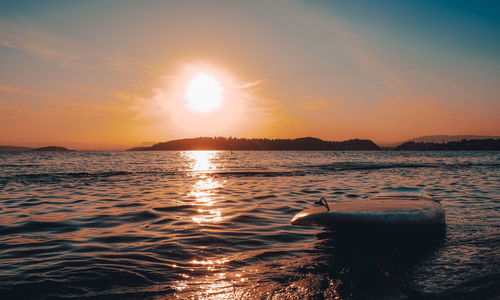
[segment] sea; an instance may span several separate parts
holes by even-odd
[[[226,151],[68,152],[28,152],[0,152],[0,299],[364,299],[500,299],[500,152],[321,151]],[[446,227],[439,234],[420,237],[416,243],[411,236],[403,239],[353,233],[347,241],[338,237],[334,228],[304,227],[292,226],[289,221],[297,213],[312,206],[323,196],[330,202],[353,202],[395,189],[418,189],[431,195],[443,205],[446,213]]]

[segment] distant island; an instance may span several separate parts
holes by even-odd
[[[246,150],[311,151],[375,151],[379,150],[394,151],[500,151],[500,138],[478,139],[463,139],[459,141],[440,142],[422,142],[408,141],[395,146],[380,147],[371,140],[357,139],[352,139],[344,141],[327,141],[312,137],[308,137],[292,139],[243,138],[225,137],[200,137],[196,138],[190,138],[180,139],[157,143],[150,146],[145,146],[141,145],[125,151],[161,151],[168,150],[172,151],[195,150]],[[33,151],[59,152],[76,151],[60,146],[49,146],[36,148],[20,146],[14,146],[0,145],[0,152]]]
[[[198,137],[200,138],[181,139],[158,143],[148,147],[137,147],[129,149],[129,151],[147,151],[170,150],[381,150],[374,142],[367,140],[353,139],[341,142],[329,141],[325,141],[317,138],[309,137],[293,139],[267,139],[261,138],[257,139],[214,137]]]
[[[422,136],[409,139],[402,141],[393,142],[387,143],[389,142],[382,142],[378,145],[384,150],[394,150],[398,146],[402,145],[402,144],[411,142],[418,143],[431,143],[444,144],[450,142],[458,142],[464,140],[477,140],[496,139],[500,139],[500,136],[471,135],[430,135],[426,136]]]
[[[59,152],[70,151],[74,151],[76,150],[71,150],[64,147],[56,146],[49,146],[36,148],[19,146],[4,146],[0,145],[0,152],[6,152],[27,151],[55,151]]]
[[[460,141],[454,141],[445,143],[441,143],[407,142],[400,145],[394,148],[394,150],[401,151],[401,150],[420,151],[441,151],[445,150],[454,151],[458,150],[475,151],[500,151],[500,139],[481,139],[467,140],[465,139]]]
[[[64,151],[72,151],[74,150],[70,150],[64,147],[56,146],[49,146],[45,147],[35,148],[28,151],[59,151],[57,152]]]
[[[439,143],[458,142],[464,140],[477,140],[496,139],[500,139],[500,136],[494,136],[474,135],[433,135],[429,136],[423,136],[410,139],[404,142],[427,143]],[[398,143],[402,145],[402,142]]]
[[[4,152],[15,151],[28,151],[34,149],[30,147],[14,146],[8,146],[0,145],[0,151],[6,151]]]

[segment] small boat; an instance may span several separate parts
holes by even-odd
[[[371,198],[355,200],[348,202],[339,202],[329,203],[323,198],[317,203],[322,205],[311,208],[298,213],[291,219],[291,225],[308,226],[330,227],[338,230],[343,229],[363,228],[370,229],[376,228],[403,229],[412,228],[419,229],[443,227],[445,223],[445,212],[442,205],[436,200],[426,193],[418,191],[401,191],[397,190],[384,193]]]

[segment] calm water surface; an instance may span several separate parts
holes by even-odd
[[[191,152],[88,152],[44,153],[26,152],[0,153],[0,298],[126,298],[293,299],[500,299],[500,152],[255,152],[197,151]],[[339,240],[327,229],[294,227],[288,223],[294,214],[313,205],[322,196],[331,201],[356,201],[388,189],[401,187],[422,189],[441,201],[446,211],[447,231],[432,241],[405,249],[403,241],[387,241],[350,245]]]

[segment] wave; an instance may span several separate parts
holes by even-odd
[[[0,235],[14,234],[32,232],[43,232],[45,231],[59,233],[63,233],[72,232],[80,229],[76,226],[67,222],[28,221],[27,221],[20,224],[12,226],[0,226]]]
[[[475,163],[471,162],[463,163],[404,163],[382,162],[378,163],[370,162],[334,162],[336,163],[322,164],[318,165],[310,166],[312,168],[316,168],[329,171],[338,171],[361,170],[371,170],[388,169],[411,168],[455,168],[478,167],[499,167],[500,163]]]
[[[346,171],[347,170],[374,170],[381,169],[404,168],[435,168],[439,167],[439,165],[431,163],[383,163],[361,162],[336,162],[338,163],[325,164],[313,166],[324,170]]]
[[[62,181],[69,181],[77,179],[105,180],[111,177],[144,176],[183,176],[197,174],[203,174],[213,176],[249,177],[255,176],[260,177],[296,176],[302,176],[307,174],[305,172],[292,170],[288,171],[278,171],[258,170],[254,171],[244,170],[223,170],[221,171],[142,171],[138,172],[122,171],[111,171],[91,173],[87,172],[51,173],[39,173],[19,174],[8,176],[0,177],[0,184],[5,184],[10,182],[29,183],[44,183],[48,184],[53,183],[58,183]]]
[[[113,177],[142,176],[181,176],[198,175],[202,174],[211,176],[248,177],[269,177],[302,176],[320,174],[342,171],[372,171],[387,169],[408,169],[431,168],[470,168],[475,167],[496,168],[500,167],[500,163],[492,162],[438,163],[434,162],[430,163],[395,162],[335,162],[325,164],[298,166],[293,166],[269,169],[250,169],[246,168],[198,171],[189,170],[171,171],[159,171],[155,170],[139,171],[126,171],[122,170],[97,172],[78,172],[36,173],[17,174],[8,176],[0,177],[0,184],[5,184],[11,182],[28,183],[58,183],[62,181],[69,181],[77,179],[104,180]]]
[[[125,175],[129,175],[134,174],[133,172],[123,171],[107,171],[105,172],[92,173],[88,172],[80,172],[58,173],[36,173],[20,174],[3,177],[0,177],[0,181],[5,180],[46,180],[48,179],[55,180],[67,178],[77,178],[100,177],[107,177]]]

